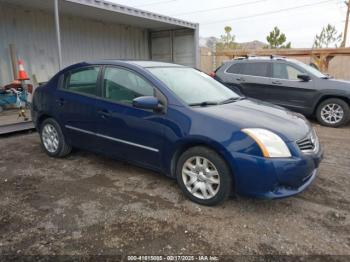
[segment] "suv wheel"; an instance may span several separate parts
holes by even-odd
[[[197,203],[210,206],[216,205],[224,201],[230,195],[232,187],[232,177],[229,169],[225,161],[214,151],[204,147],[193,147],[182,154],[178,161],[176,170],[177,180],[180,187],[188,198]]]
[[[63,157],[67,155],[71,152],[72,148],[71,146],[67,144],[61,129],[58,123],[52,118],[46,118],[41,125],[40,130],[40,135],[43,148],[48,155],[52,157]]]
[[[316,114],[318,120],[322,125],[332,127],[339,127],[344,125],[348,122],[350,114],[350,111],[349,106],[344,100],[336,98],[332,98],[326,100],[321,103],[320,104],[317,109]]]

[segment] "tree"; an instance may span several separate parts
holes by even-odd
[[[281,33],[280,29],[276,26],[269,34],[266,38],[269,44],[268,48],[274,49],[277,48],[291,48],[291,42],[289,42],[286,44],[284,43],[288,40],[287,39],[284,33]]]
[[[342,33],[338,34],[338,32],[335,27],[330,24],[327,25],[327,26],[322,29],[321,33],[316,35],[314,41],[313,48],[327,48],[331,46],[339,47],[338,46],[338,44],[340,44],[342,37]]]
[[[217,38],[215,37],[209,37],[206,41],[206,47],[211,48],[213,48],[215,45],[217,41]]]
[[[232,48],[230,49],[236,48],[235,37],[236,36],[231,33],[232,32],[232,28],[229,26],[225,26],[224,30],[225,32],[225,33],[223,36],[222,34],[219,41],[217,44],[217,48],[219,49],[228,48]]]

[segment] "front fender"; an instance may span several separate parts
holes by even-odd
[[[191,147],[198,146],[202,146],[210,148],[216,152],[225,160],[234,176],[234,171],[235,161],[232,156],[232,155],[229,151],[225,146],[218,142],[214,140],[204,136],[196,135],[190,135],[180,139],[174,144],[169,152],[169,157],[170,161],[166,164],[166,168],[171,176],[174,177],[176,176],[175,172],[177,161],[181,154]]]
[[[347,100],[350,101],[350,92],[345,90],[327,89],[323,90],[322,91],[315,100],[313,104],[313,111],[314,113],[316,109],[320,102],[328,98],[333,98],[331,97],[338,98],[342,98]]]

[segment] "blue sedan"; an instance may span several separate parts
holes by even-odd
[[[103,60],[72,65],[56,74],[49,82],[36,90],[33,100],[33,119],[41,138],[43,148],[48,155],[54,157],[63,157],[70,153],[72,148],[79,148],[100,153],[157,171],[177,180],[180,187],[186,196],[193,201],[205,205],[215,205],[223,201],[233,192],[237,194],[261,198],[284,198],[299,193],[309,186],[315,178],[323,153],[316,134],[314,130],[303,116],[273,105],[240,96],[202,72],[188,67],[167,63],[144,61]]]

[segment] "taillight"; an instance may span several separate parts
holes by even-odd
[[[210,72],[209,75],[210,76],[214,78],[216,75],[216,73],[214,72]]]

